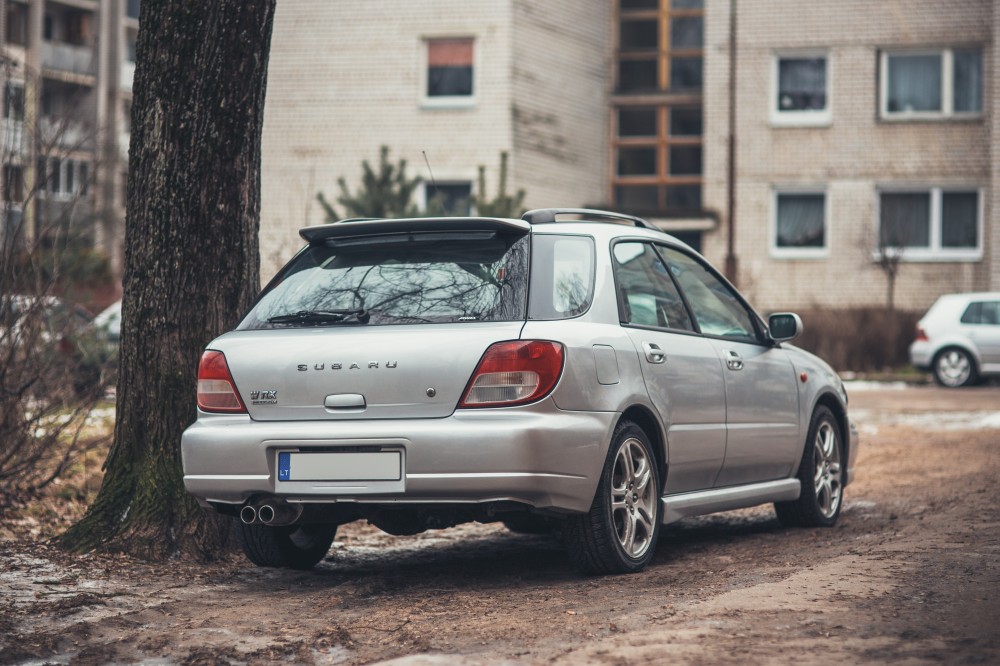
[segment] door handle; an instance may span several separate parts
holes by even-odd
[[[728,369],[734,371],[743,370],[744,364],[742,357],[736,352],[728,349],[725,353],[726,355],[726,364]]]
[[[656,364],[661,364],[665,362],[666,358],[665,352],[656,344],[652,343],[643,343],[643,348],[646,359],[649,363]]]

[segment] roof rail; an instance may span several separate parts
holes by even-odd
[[[335,221],[337,223],[354,222],[369,221],[375,221],[380,220],[385,218],[371,217],[355,217],[353,218],[346,218]]]
[[[648,222],[639,217],[615,212],[592,209],[566,208],[548,208],[531,210],[523,214],[521,219],[533,224],[548,224],[557,222],[556,217],[560,215],[577,215],[585,217],[625,221],[630,222],[636,227],[649,229],[653,228]]]

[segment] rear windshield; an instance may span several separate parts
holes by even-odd
[[[525,320],[527,292],[527,236],[484,231],[461,232],[417,232],[358,238],[334,239],[314,243],[300,252],[263,292],[253,309],[240,325],[239,329],[282,328],[301,326],[366,324],[370,325]]]

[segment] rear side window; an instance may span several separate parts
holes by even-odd
[[[527,235],[502,235],[492,231],[418,232],[328,240],[310,245],[292,260],[262,295],[239,329],[340,324],[366,324],[371,325],[524,320],[527,297]],[[301,321],[288,321],[302,312]]]
[[[962,323],[971,324],[1000,325],[1000,301],[986,301],[984,302],[974,302],[970,304],[960,319]]]
[[[595,255],[593,238],[586,236],[535,234],[532,241],[532,262],[529,311],[529,318],[539,320],[563,319],[579,316],[588,310],[593,300]]]

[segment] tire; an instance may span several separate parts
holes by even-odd
[[[836,524],[842,506],[843,488],[844,447],[840,427],[829,408],[820,405],[812,416],[801,462],[797,474],[801,487],[800,497],[796,500],[774,503],[780,524],[787,526],[818,527],[831,527]]]
[[[622,421],[615,429],[593,502],[588,513],[568,518],[563,527],[563,536],[571,561],[578,570],[592,574],[634,573],[642,570],[651,560],[654,555],[660,527],[660,477],[657,461],[646,433],[631,421]]]
[[[978,380],[975,362],[970,353],[963,349],[956,347],[952,347],[940,351],[933,359],[932,370],[935,381],[940,385],[949,388],[954,388],[974,385]]]
[[[333,541],[337,528],[337,524],[308,524],[284,526],[272,526],[256,524],[248,525],[236,518],[236,533],[243,551],[249,560],[258,566],[304,570],[311,569],[326,556]]]

